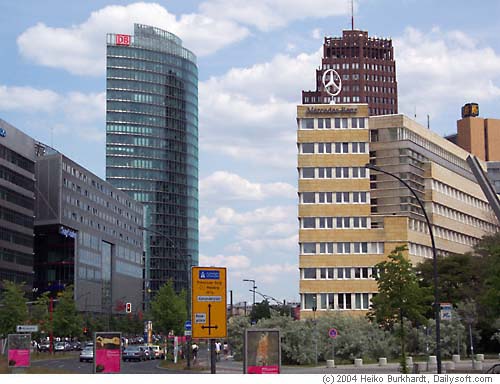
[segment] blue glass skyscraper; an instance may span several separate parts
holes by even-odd
[[[171,278],[174,282],[175,289],[179,291],[188,287],[189,267],[198,264],[198,73],[195,55],[182,46],[181,39],[169,32],[150,26],[135,24],[134,35],[107,34],[107,97],[106,134],[106,179],[114,186],[126,192],[136,200],[144,203],[146,207],[145,229],[146,237],[145,277],[146,285],[154,292]]]

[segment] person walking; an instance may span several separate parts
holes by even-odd
[[[192,344],[192,345],[193,364],[195,364],[197,360],[197,355],[199,347],[198,346],[194,341]]]
[[[216,341],[215,345],[216,359],[218,361],[220,361],[221,346],[221,342],[220,341]]]

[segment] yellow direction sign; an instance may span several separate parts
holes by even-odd
[[[225,338],[227,335],[226,282],[226,268],[208,267],[192,267],[192,338]]]

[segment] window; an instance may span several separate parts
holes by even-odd
[[[314,143],[302,143],[301,145],[302,153],[305,154],[313,154],[314,152]]]
[[[315,193],[313,192],[303,192],[301,196],[302,196],[302,203],[306,204],[311,203],[315,203]]]
[[[334,253],[333,249],[334,243],[330,242],[328,243],[320,243],[320,254],[330,254]]]
[[[332,168],[327,168],[322,167],[318,168],[318,178],[332,178]]]
[[[314,178],[314,168],[312,167],[301,168],[302,174],[302,178],[306,179],[310,179]]]
[[[339,142],[335,143],[335,153],[348,153],[348,143],[346,142]]]
[[[301,128],[304,129],[314,129],[314,119],[312,118],[305,118],[301,120]]]
[[[332,144],[330,143],[318,143],[318,153],[332,153]]]
[[[322,118],[318,119],[318,128],[321,129],[330,129],[331,127],[331,119],[325,119]]]
[[[316,252],[316,243],[303,243],[302,245],[303,249],[303,253],[306,254],[315,254]]]
[[[312,307],[316,305],[316,294],[304,294],[304,309],[308,309],[310,310],[314,308]]]
[[[316,279],[316,269],[314,268],[304,268],[303,271],[303,278],[306,279]]]
[[[331,192],[319,192],[319,203],[332,203],[332,197],[333,193]]]
[[[348,178],[349,176],[349,168],[347,167],[337,167],[335,168],[336,178]]]
[[[349,192],[336,192],[336,203],[349,203]]]
[[[306,218],[302,218],[302,228],[306,229],[315,228],[315,218],[313,217],[304,217]]]

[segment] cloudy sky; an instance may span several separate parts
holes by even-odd
[[[227,266],[229,272],[228,289],[233,290],[235,301],[244,300],[251,302],[250,284],[241,279],[255,279],[260,293],[280,299],[298,300],[298,264],[296,204],[296,133],[295,112],[302,90],[314,89],[314,72],[319,63],[323,36],[340,36],[343,29],[350,29],[350,0],[180,0],[148,2],[89,0],[85,1],[49,0],[1,0],[0,10],[0,117],[37,139],[53,146],[103,178],[105,174],[105,36],[107,32],[132,33],[134,21],[170,30],[183,39],[184,45],[198,56],[199,74],[200,220],[200,264]],[[355,0],[355,27],[368,31],[371,36],[392,37],[395,48],[400,111],[424,124],[430,114],[431,129],[441,134],[454,133],[461,106],[470,101],[479,102],[481,116],[500,117],[500,25],[497,19],[500,12],[500,2],[492,0],[477,2],[457,0]]]

